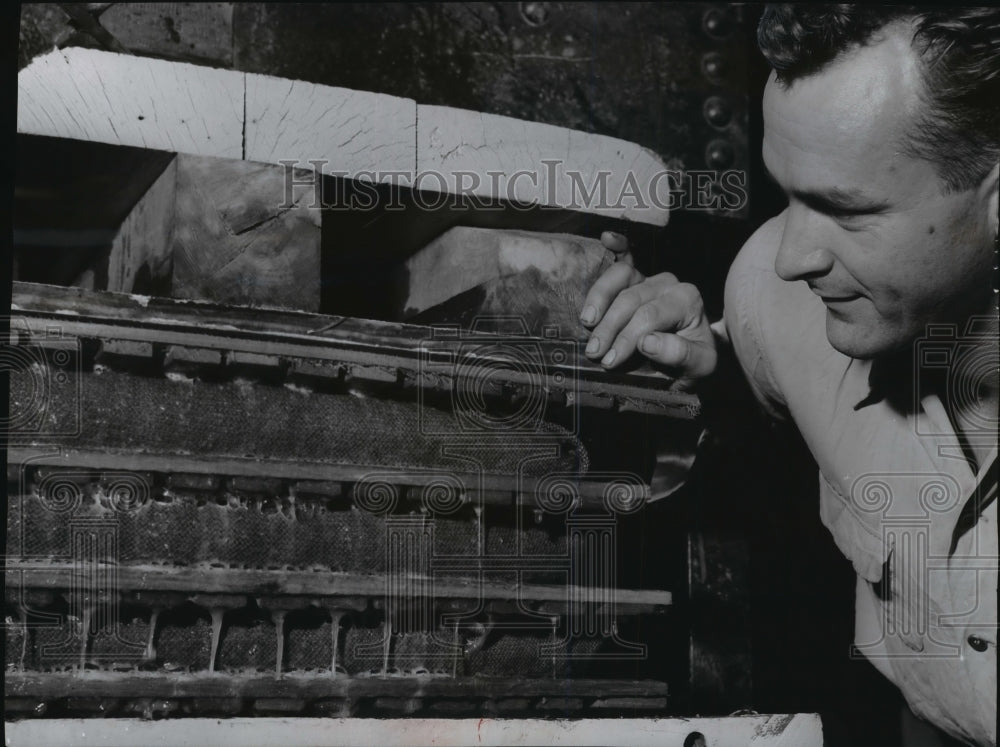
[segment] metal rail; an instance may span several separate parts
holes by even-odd
[[[336,375],[397,383],[403,387],[451,388],[459,377],[475,378],[486,368],[492,384],[508,388],[508,396],[526,396],[541,387],[551,399],[569,406],[599,407],[689,419],[697,417],[701,407],[695,395],[677,390],[673,382],[648,366],[625,372],[609,372],[584,357],[574,339],[534,338],[521,334],[463,333],[454,328],[445,329],[272,309],[237,309],[210,303],[138,296],[18,282],[13,285],[12,326],[25,325],[33,333],[44,336],[54,330],[63,335],[114,343],[137,343],[188,350],[215,351],[222,354],[221,362],[244,363],[313,373],[316,365],[342,365]],[[512,365],[508,351],[520,347],[539,359],[541,368]]]

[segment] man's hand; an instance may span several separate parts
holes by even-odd
[[[585,353],[591,359],[600,360],[604,368],[613,368],[626,360],[637,350],[652,361],[667,368],[673,375],[689,384],[695,380],[709,376],[715,370],[717,361],[716,343],[704,310],[700,292],[691,284],[679,282],[675,276],[665,273],[646,278],[633,267],[625,238],[612,232],[603,232],[601,242],[618,256],[618,260],[595,282],[584,301],[581,322],[592,331]]]

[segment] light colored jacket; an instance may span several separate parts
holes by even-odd
[[[725,332],[757,398],[773,416],[794,421],[819,465],[821,519],[857,572],[855,655],[864,655],[899,688],[914,712],[955,737],[980,745],[996,745],[997,687],[997,604],[998,548],[996,499],[976,517],[970,530],[956,529],[963,509],[968,517],[971,499],[996,458],[996,424],[987,424],[994,454],[980,466],[967,460],[939,397],[925,388],[918,365],[888,381],[888,387],[911,392],[908,408],[874,390],[871,382],[880,380],[877,362],[852,359],[831,348],[825,332],[825,306],[804,282],[785,282],[775,274],[774,261],[783,231],[784,212],[761,227],[741,250],[728,275],[725,297]],[[919,341],[914,350],[941,350],[936,360],[958,355],[967,341],[959,329],[954,335]]]

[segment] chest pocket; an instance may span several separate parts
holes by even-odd
[[[929,643],[936,653],[952,649],[949,634],[938,634],[943,622],[942,609],[937,602],[948,602],[947,578],[949,563],[948,546],[962,495],[958,481],[946,474],[896,472],[862,474],[851,484],[850,497],[840,515],[838,530],[849,535],[851,521],[856,525],[853,534],[860,539],[852,549],[867,561],[865,579],[869,581],[882,606],[883,637],[901,640],[913,652],[924,652]]]
[[[928,594],[929,575],[926,560],[926,545],[920,536],[908,535],[890,536],[888,553],[880,580],[872,584],[874,592],[882,603],[884,636],[900,638],[913,652],[923,652],[932,620],[936,620],[941,613]]]

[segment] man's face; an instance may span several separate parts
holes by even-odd
[[[923,107],[918,61],[910,46],[907,26],[887,30],[883,40],[843,56],[821,71],[782,88],[772,77],[765,90],[763,156],[766,167],[788,196],[784,233],[774,268],[784,280],[805,280],[826,306],[826,332],[832,347],[851,357],[870,358],[898,348],[922,336],[928,321],[960,321],[972,313],[986,313],[990,309],[996,205],[996,170],[974,189],[948,195],[931,162],[904,153],[903,140]]]

